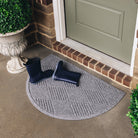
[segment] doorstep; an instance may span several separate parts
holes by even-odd
[[[98,73],[98,77],[100,74],[100,77],[104,80],[106,80],[106,77],[109,81],[110,79],[113,83],[111,84],[118,87],[118,88],[125,89],[127,88],[129,90],[131,89],[132,77],[121,72],[115,69],[100,62],[95,59],[81,53],[68,46],[65,45],[57,41],[55,42],[54,42],[51,48],[49,47],[47,47],[58,53],[78,63],[84,67],[88,69],[97,73]],[[46,46],[44,45],[40,43],[40,45]]]
[[[102,75],[111,79],[117,83],[118,83],[123,86],[128,88],[131,89],[132,77],[129,76],[117,70],[102,63],[96,60],[81,53],[63,44],[59,42],[55,42],[53,45],[52,49],[57,52],[59,52],[59,53],[64,55],[80,64],[94,71],[96,71],[96,72],[101,74]]]

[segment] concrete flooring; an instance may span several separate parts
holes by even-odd
[[[6,69],[6,64],[9,58],[4,56],[0,55],[0,138],[135,138],[131,124],[130,119],[125,115],[128,111],[129,102],[130,98],[130,94],[127,92],[125,97],[122,99],[118,105],[109,111],[101,115],[94,118],[89,119],[80,121],[68,121],[56,119],[50,117],[38,111],[30,102],[26,94],[26,86],[27,73],[26,71],[22,73],[14,75],[8,73]],[[43,47],[36,47],[26,51],[24,54],[29,57],[38,56],[42,58],[46,57],[51,51]]]

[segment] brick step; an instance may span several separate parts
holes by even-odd
[[[61,43],[56,41],[53,45],[52,48],[52,49],[61,54],[62,54],[84,66],[90,69],[91,70],[95,71],[108,78],[118,83],[123,86],[128,88],[131,89],[132,77],[129,76],[117,70],[102,63],[96,60],[81,53],[80,52],[73,49]]]

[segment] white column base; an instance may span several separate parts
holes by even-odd
[[[7,63],[7,70],[9,73],[16,74],[22,72],[26,70],[25,65],[24,67],[23,63],[19,57],[11,57],[11,61],[10,59]]]

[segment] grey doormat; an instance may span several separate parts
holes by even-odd
[[[64,65],[70,70],[72,71],[79,72],[82,74],[80,81],[80,85],[81,86],[77,87],[75,85],[64,82],[51,80],[53,79],[51,78],[47,79],[43,79],[43,80],[35,84],[30,83],[28,78],[26,87],[27,89],[27,94],[32,104],[41,112],[52,117],[60,119],[71,120],[78,120],[91,118],[101,114],[109,110],[115,106],[123,97],[126,93],[114,87],[100,79],[75,66],[68,62],[64,61]],[[49,57],[44,58],[41,62],[42,66],[42,70],[52,69],[54,70],[59,60],[62,60],[56,56],[52,55],[47,56]]]

